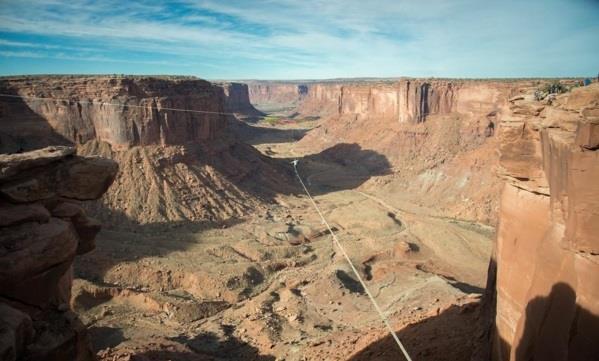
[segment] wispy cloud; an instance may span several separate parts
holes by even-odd
[[[135,60],[121,59],[99,56],[73,56],[63,53],[48,53],[36,51],[12,51],[0,50],[0,56],[18,58],[43,58],[91,62],[114,63],[142,64],[153,65],[163,65],[185,67],[191,66],[191,64],[187,63],[163,61],[141,60]]]
[[[118,63],[148,65],[150,70],[183,66],[201,76],[224,78],[292,78],[358,76],[493,76],[578,75],[593,72],[599,53],[590,46],[599,31],[599,23],[595,15],[599,7],[596,2],[581,0],[542,0],[524,2],[513,0],[502,2],[471,0],[431,0],[427,1],[387,0],[360,1],[356,0],[266,0],[248,1],[182,0],[168,5],[151,1],[32,0],[14,1],[0,2],[0,56],[5,58],[28,57],[32,59],[49,58],[61,60],[111,63],[106,72],[120,72]]]

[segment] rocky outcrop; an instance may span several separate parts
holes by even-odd
[[[599,84],[577,88],[570,93],[541,101],[535,101],[531,93],[511,99],[512,116],[505,118],[501,138],[501,173],[506,182],[502,195],[496,259],[497,267],[496,293],[497,300],[494,360],[593,360],[599,355],[599,286],[596,276],[599,272],[599,163],[597,144],[599,117]]]
[[[92,200],[101,197],[115,178],[118,168],[115,162],[100,158],[77,157],[73,148],[51,147],[31,152],[11,155],[0,155],[0,359],[8,360],[93,360],[85,328],[70,308],[70,291],[73,274],[72,265],[76,255],[86,253],[95,248],[94,239],[100,228],[100,224],[87,216],[79,203],[83,200]]]

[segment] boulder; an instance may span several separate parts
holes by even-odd
[[[63,146],[51,146],[45,148],[24,153],[20,153],[7,155],[1,155],[0,162],[0,182],[27,170],[44,166],[63,159],[66,157],[75,153],[75,148]]]

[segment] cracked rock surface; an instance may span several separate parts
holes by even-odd
[[[100,228],[99,223],[87,216],[79,204],[81,200],[92,200],[101,197],[113,181],[119,168],[115,162],[101,158],[76,156],[72,147],[48,147],[30,152],[0,156],[0,359],[5,360],[93,360],[94,356],[90,348],[85,328],[69,305],[72,280],[72,266],[76,255],[86,253],[95,248],[94,239]]]

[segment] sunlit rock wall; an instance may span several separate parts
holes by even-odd
[[[595,360],[599,354],[599,258],[599,190],[599,85],[578,88],[551,101],[536,102],[529,95],[511,100],[513,116],[508,121],[501,136],[501,157],[502,175],[506,181],[501,200],[500,220],[497,239],[497,285],[496,334],[494,356],[495,360]]]

